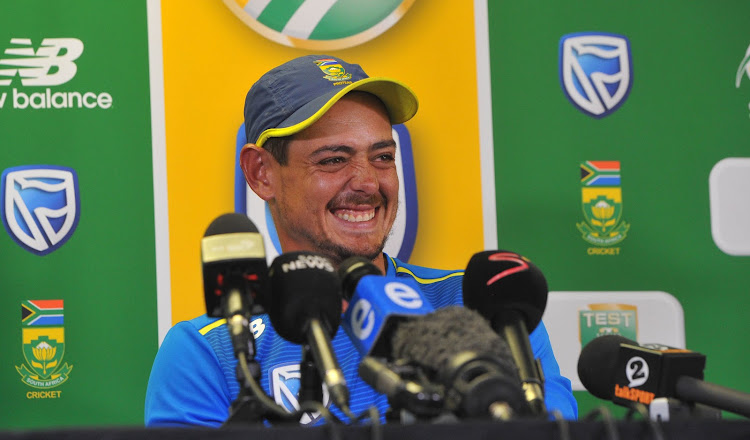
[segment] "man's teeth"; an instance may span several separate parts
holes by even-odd
[[[336,215],[337,217],[349,222],[362,222],[371,220],[375,215],[374,211],[370,211],[363,214],[359,214],[355,215],[346,213],[337,213]]]

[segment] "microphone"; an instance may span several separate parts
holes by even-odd
[[[411,278],[399,278],[383,276],[373,263],[361,257],[350,257],[339,266],[343,298],[350,302],[343,317],[342,326],[362,356],[370,356],[386,358],[390,355],[392,334],[400,322],[435,311],[432,305],[422,296],[420,286]]]
[[[750,394],[702,381],[706,356],[697,352],[654,344],[641,344],[618,335],[604,335],[594,339],[582,349],[578,363],[578,374],[584,387],[594,396],[628,407],[635,403],[650,405],[656,401],[661,404],[660,398],[675,398],[683,401],[715,408],[750,417]]]
[[[502,250],[491,250],[474,254],[467,265],[463,280],[463,298],[465,306],[480,313],[490,324],[493,329],[507,341],[514,360],[518,368],[526,399],[534,414],[541,415],[546,412],[544,400],[544,380],[541,364],[534,357],[528,334],[535,329],[541,320],[547,302],[548,288],[546,280],[541,271],[526,258],[516,253]]]
[[[445,408],[460,417],[508,420],[513,416],[529,414],[528,407],[524,397],[518,371],[505,341],[493,331],[485,320],[477,312],[457,306],[441,309],[410,321],[402,322],[394,333],[392,357],[417,365],[425,369],[430,377],[445,387]]]
[[[428,313],[434,310],[430,304],[422,295],[420,287],[414,280],[407,278],[386,277],[371,261],[363,257],[354,256],[344,260],[339,267],[338,273],[342,284],[343,299],[350,302],[343,317],[342,326],[363,358],[358,369],[360,377],[377,391],[387,396],[391,407],[395,409],[405,409],[420,418],[439,416],[443,408],[443,398],[441,390],[431,384],[422,384],[402,377],[404,373],[410,374],[409,368],[400,367],[396,372],[388,362],[391,352],[391,339],[399,323]]]
[[[331,260],[324,255],[305,251],[298,251],[282,254],[275,258],[269,270],[269,277],[272,294],[269,299],[268,312],[272,324],[279,335],[290,342],[303,345],[303,350],[310,350],[321,379],[326,386],[333,401],[344,413],[349,414],[349,393],[343,373],[337,362],[330,340],[336,333],[341,321],[341,306],[340,282]],[[303,377],[301,381],[309,380]]]
[[[265,290],[264,286],[267,269],[263,239],[257,228],[245,214],[229,213],[217,217],[208,227],[201,241],[201,253],[206,311],[209,317],[226,317],[236,357],[242,354],[251,359],[254,355],[254,343],[248,325],[251,310],[262,309],[262,294]]]

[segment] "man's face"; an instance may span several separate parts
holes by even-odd
[[[273,181],[274,196],[270,203],[280,241],[284,252],[303,250],[320,252],[340,261],[352,255],[358,255],[373,259],[380,254],[395,219],[398,205],[398,180],[395,162],[395,143],[392,136],[392,129],[385,107],[376,97],[365,93],[352,92],[341,99],[319,120],[293,137],[288,146],[288,163],[283,166],[276,164]]]

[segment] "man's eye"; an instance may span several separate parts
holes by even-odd
[[[331,165],[343,163],[346,160],[342,157],[330,157],[332,158],[327,158],[320,161],[319,164],[322,165]]]
[[[395,160],[394,154],[388,153],[377,155],[375,159],[378,161],[391,162]]]

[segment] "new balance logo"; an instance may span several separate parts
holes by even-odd
[[[54,91],[48,87],[66,84],[74,78],[78,70],[76,60],[83,54],[84,45],[81,40],[74,38],[44,38],[37,48],[29,38],[12,38],[10,41],[11,47],[7,48],[0,59],[0,86],[20,85],[24,87],[47,87],[43,91],[31,92],[13,88],[11,92],[0,92],[0,109],[6,108],[6,104],[14,109],[61,109],[66,108],[109,109],[113,103],[112,97],[108,92]]]
[[[80,40],[73,38],[45,38],[35,52],[30,39],[22,38],[12,38],[10,42],[17,47],[7,48],[4,53],[6,57],[0,59],[0,85],[10,85],[13,77],[20,76],[22,86],[54,86],[64,84],[73,78],[78,70],[74,61],[83,54],[84,45]]]

